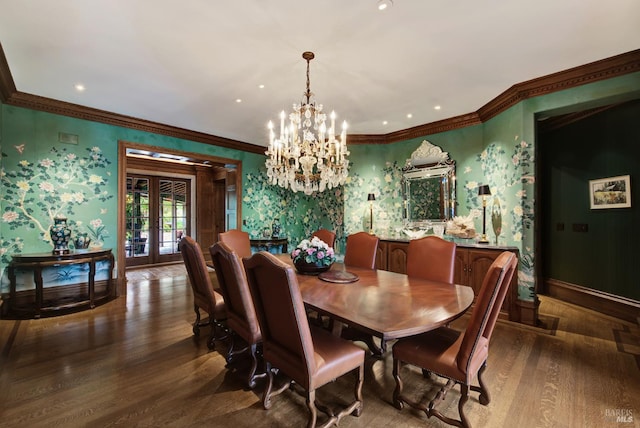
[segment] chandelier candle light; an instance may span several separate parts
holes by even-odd
[[[286,188],[290,188],[293,192],[302,191],[308,195],[344,184],[348,174],[348,156],[346,131],[347,123],[343,122],[340,136],[336,139],[335,128],[336,113],[332,111],[330,115],[330,125],[327,129],[326,117],[322,104],[315,104],[314,95],[310,90],[309,64],[314,57],[313,52],[305,52],[301,55],[307,62],[307,70],[306,91],[303,95],[305,99],[299,104],[293,103],[293,112],[289,114],[289,123],[285,125],[286,114],[283,110],[280,114],[280,136],[276,138],[273,122],[269,121],[269,146],[266,152],[267,158],[266,163],[268,182]]]

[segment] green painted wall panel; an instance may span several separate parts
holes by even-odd
[[[545,277],[634,299],[640,301],[640,277],[635,264],[640,231],[637,227],[639,192],[636,178],[640,176],[640,126],[637,119],[640,115],[640,102],[636,101],[601,113],[552,132],[541,134],[539,139],[541,159],[544,195],[549,195],[542,210],[543,258],[543,273]],[[591,210],[589,200],[589,180],[615,176],[631,175],[631,208]],[[573,224],[587,224],[588,232],[574,232]],[[564,225],[564,230],[558,230],[558,224]]]

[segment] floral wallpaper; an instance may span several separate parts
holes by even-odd
[[[479,167],[483,178],[482,182],[464,177],[472,176],[473,167],[468,167],[461,173],[463,185],[458,188],[458,202],[464,202],[466,209],[470,211],[483,205],[477,191],[478,184],[489,184],[491,192],[487,205],[487,232],[490,242],[500,245],[520,246],[519,291],[521,298],[533,298],[534,280],[533,266],[534,262],[534,253],[532,248],[527,246],[522,249],[523,235],[527,231],[532,231],[534,207],[534,199],[527,196],[533,194],[534,177],[533,172],[533,149],[531,145],[515,136],[513,145],[495,142],[488,145],[480,154],[476,155],[475,162]]]
[[[345,185],[345,231],[346,235],[361,231],[370,229],[371,215],[371,208],[373,208],[373,229],[376,234],[382,236],[392,236],[398,233],[402,226],[402,211],[403,201],[401,187],[403,159],[392,161],[385,161],[381,166],[366,159],[353,159],[349,176]],[[368,193],[374,193],[376,199],[371,205],[367,201]]]
[[[266,173],[263,166],[259,166],[259,171],[247,173],[244,178],[243,209],[243,222],[242,229],[250,234],[252,238],[270,237],[272,232],[272,224],[276,221],[280,226],[280,237],[288,237],[290,249],[304,239],[308,239],[314,231],[320,228],[325,228],[336,232],[337,251],[344,246],[344,229],[343,188],[339,187],[309,196],[299,192],[295,193],[275,185],[271,185],[267,182]]]
[[[3,163],[0,175],[3,190],[1,199],[2,207],[2,221],[5,226],[3,235],[0,239],[0,257],[3,264],[9,263],[11,253],[44,251],[53,248],[49,231],[54,222],[54,217],[66,217],[72,230],[72,240],[75,233],[86,232],[96,243],[103,243],[110,233],[103,220],[114,213],[109,213],[105,203],[114,197],[107,189],[111,176],[110,166],[111,161],[105,157],[100,147],[77,148],[78,152],[71,151],[64,147],[53,147],[43,154],[26,142],[13,147],[14,152],[10,154],[3,152]]]

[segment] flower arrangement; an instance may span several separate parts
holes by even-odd
[[[310,264],[315,264],[325,266],[330,266],[336,259],[333,248],[317,237],[314,237],[310,240],[306,239],[302,240],[292,252],[291,257],[294,263],[303,261]]]

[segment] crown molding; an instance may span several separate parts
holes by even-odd
[[[47,112],[117,126],[203,143],[253,153],[264,154],[264,147],[242,142],[213,135],[159,123],[88,107],[21,92],[14,92],[5,103],[9,105]]]
[[[12,94],[16,92],[16,88],[10,70],[3,48],[0,42],[0,100],[5,104]]]
[[[640,71],[640,49],[558,72],[514,85],[482,107],[477,111],[480,118],[484,122],[494,117],[505,110],[526,99],[544,95],[627,74]]]
[[[640,49],[516,84],[474,112],[385,134],[348,134],[349,144],[387,144],[407,140],[481,124],[520,102],[526,99],[640,71]],[[258,154],[264,154],[265,147],[132,117],[17,91],[1,43],[0,46],[0,100],[7,105],[32,109],[173,137]]]

